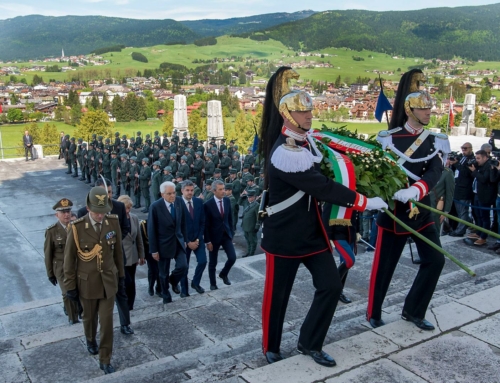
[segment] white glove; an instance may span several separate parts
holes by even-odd
[[[411,186],[411,187],[397,191],[393,196],[392,199],[399,201],[403,203],[406,203],[411,199],[419,200],[419,195],[420,193],[418,188],[414,186]]]
[[[374,198],[369,198],[367,199],[367,203],[365,209],[366,210],[380,210],[384,208],[388,208],[388,206],[387,204],[382,198],[378,197],[372,197]]]

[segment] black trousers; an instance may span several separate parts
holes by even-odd
[[[216,285],[216,268],[218,261],[218,252],[221,246],[226,253],[228,259],[220,273],[220,275],[224,276],[228,276],[230,270],[236,261],[236,255],[234,247],[232,240],[227,233],[224,233],[221,243],[212,243],[213,247],[213,250],[209,252],[209,256],[208,273],[211,286]]]
[[[410,234],[399,235],[379,227],[370,280],[368,302],[367,319],[381,319],[382,311],[382,305],[389,287],[391,280],[407,240],[411,236],[416,245],[419,256],[422,262],[412,286],[405,300],[403,311],[416,318],[423,319],[444,266],[444,256],[439,252],[418,238]],[[418,232],[440,246],[439,237],[434,225],[430,225]]]
[[[129,266],[125,266],[125,272],[126,276],[125,283],[128,306],[129,310],[133,310],[133,306],[135,301],[136,293],[135,275],[136,273],[137,263]]]
[[[145,256],[147,263],[148,271],[148,275],[149,289],[153,290],[155,286],[155,282],[156,284],[156,292],[161,292],[161,284],[159,274],[159,270],[158,261],[154,260],[151,254],[146,252]]]
[[[126,291],[127,280],[128,276],[125,272],[125,284],[123,285],[119,283],[117,293],[115,297],[115,302],[118,310],[120,322],[120,326],[125,326],[130,325],[130,313],[128,303],[128,299]],[[126,264],[125,253],[123,250],[123,258],[124,265]]]
[[[158,262],[159,270],[159,274],[162,291],[163,298],[167,298],[169,295],[169,281],[174,285],[178,284],[188,269],[186,255],[184,251],[178,249],[175,258],[173,258],[175,261],[175,266],[174,270],[170,274],[170,265],[172,258],[160,258]]]
[[[31,159],[32,161],[33,159],[33,146],[31,145],[29,146],[25,146],[25,156],[27,161],[28,157],[28,153],[30,153]]]
[[[342,286],[334,259],[330,251],[326,251],[305,257],[284,258],[266,254],[266,273],[262,312],[263,336],[263,352],[279,352],[285,315],[289,298],[298,268],[302,262],[311,274],[315,290],[314,298],[308,313],[301,327],[299,341],[303,347],[309,350],[320,351],[329,328],[342,290]]]

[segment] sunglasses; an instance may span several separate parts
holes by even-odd
[[[472,149],[472,147],[461,147],[462,150],[468,149]]]

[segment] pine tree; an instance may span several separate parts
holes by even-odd
[[[139,96],[136,100],[136,107],[134,111],[134,115],[135,115],[134,119],[137,121],[143,121],[147,119],[147,111],[145,99]]]
[[[110,112],[111,110],[111,104],[106,93],[104,93],[103,96],[102,104],[101,105],[101,109],[107,112]]]
[[[94,110],[98,110],[100,106],[100,103],[98,97],[94,94],[92,97],[91,102],[90,100],[90,105]]]
[[[116,120],[120,122],[125,121],[124,108],[123,102],[120,96],[116,95],[115,95],[112,102],[112,113]]]
[[[135,120],[137,107],[137,100],[136,96],[133,92],[129,92],[131,93],[128,93],[124,100],[124,121],[130,121]]]

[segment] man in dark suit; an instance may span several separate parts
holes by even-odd
[[[115,300],[118,310],[121,328],[120,329],[121,333],[125,335],[130,335],[135,333],[130,326],[130,312],[128,304],[128,299],[125,288],[125,280],[121,280],[118,286],[118,290],[115,296]],[[112,207],[110,214],[117,215],[121,231],[121,235],[122,239],[127,236],[130,231],[130,225],[127,219],[125,205],[117,200],[111,199],[112,193],[112,188],[111,181],[105,178],[108,197],[110,199]],[[84,217],[87,213],[87,209],[86,206],[84,206],[78,210],[78,218]],[[96,186],[104,188],[104,183],[102,177],[96,181]],[[123,258],[124,258],[123,262],[126,263],[124,250],[122,248]]]
[[[204,289],[200,285],[200,281],[207,264],[207,260],[204,239],[205,217],[203,202],[200,198],[193,198],[195,185],[192,181],[188,180],[183,182],[181,187],[184,212],[186,219],[187,233],[186,240],[187,244],[186,249],[187,264],[189,268],[190,256],[193,251],[198,263],[190,286],[199,293],[204,293]],[[187,270],[181,281],[181,297],[185,297],[189,296]]]
[[[177,294],[180,294],[179,282],[188,270],[185,250],[186,246],[186,222],[181,198],[176,198],[175,184],[168,181],[160,184],[160,191],[163,198],[159,199],[150,206],[149,214],[147,220],[150,251],[154,260],[159,261],[159,272],[162,291],[163,301],[164,305],[173,301],[169,291],[169,282],[172,286],[172,290]],[[169,277],[170,265],[171,259],[175,259],[175,267]]]
[[[233,229],[231,206],[229,199],[225,195],[225,187],[222,181],[217,180],[212,183],[212,190],[215,196],[204,203],[205,215],[205,240],[209,254],[209,264],[208,269],[210,281],[210,289],[214,290],[218,289],[215,276],[219,248],[222,247],[226,253],[228,259],[224,267],[219,274],[225,285],[231,285],[228,275],[229,271],[236,261],[236,256],[232,240],[234,234]]]
[[[23,137],[23,144],[25,149],[25,153],[26,161],[28,161],[28,152],[30,153],[31,159],[31,160],[35,160],[33,158],[33,139],[32,137],[26,129],[24,136]]]

